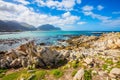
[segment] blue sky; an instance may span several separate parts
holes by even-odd
[[[64,30],[90,30],[94,31],[105,30],[105,31],[110,30],[119,30],[120,32],[120,0],[0,0],[0,19],[3,20],[15,20],[19,22],[23,22],[27,23],[36,27],[45,24],[51,24],[57,27],[59,27],[63,29]]]

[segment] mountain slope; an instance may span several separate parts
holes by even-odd
[[[36,28],[35,27],[30,25],[26,23],[22,24],[24,23],[20,23],[16,21],[4,21],[0,20],[0,31],[27,31],[36,30]],[[29,27],[30,26],[32,27]]]
[[[55,26],[48,24],[44,24],[46,25],[42,25],[37,28],[37,30],[46,31],[58,30],[62,30],[61,29],[57,27],[53,27]]]

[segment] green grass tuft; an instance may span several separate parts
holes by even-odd
[[[33,79],[35,80],[39,80],[44,79],[47,72],[43,70],[38,70],[40,71],[36,71],[35,75],[37,76]]]
[[[59,78],[62,76],[63,76],[63,72],[62,71],[58,69],[55,69],[51,71],[51,73],[54,77]]]
[[[16,73],[8,74],[8,75],[3,77],[2,80],[17,80],[17,79],[20,75],[20,73],[18,72],[14,72]]]
[[[0,69],[0,78],[1,78],[6,74],[4,73],[8,70],[6,69]]]
[[[92,80],[92,77],[91,70],[85,70],[84,76],[84,80]]]

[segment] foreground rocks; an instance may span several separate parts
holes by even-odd
[[[15,68],[26,67],[30,67],[30,66],[34,67],[32,66],[37,67],[48,67],[48,66],[52,67],[59,66],[58,63],[60,61],[65,60],[64,56],[63,55],[58,53],[57,51],[53,50],[51,50],[51,49],[47,47],[42,47],[36,46],[35,47],[34,42],[30,42],[25,44],[24,44],[19,47],[15,50],[7,51],[9,52],[3,53],[5,54],[1,56],[0,61],[0,68]]]

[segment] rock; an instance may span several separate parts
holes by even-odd
[[[26,63],[28,62],[27,58],[23,57],[21,61],[22,68],[23,67],[27,67],[28,64]]]
[[[0,62],[0,68],[6,68],[10,67],[10,65],[8,61],[4,59],[1,59]]]
[[[119,75],[120,73],[120,68],[113,68],[110,72],[110,74],[115,74]]]
[[[39,57],[33,57],[33,64],[35,64],[35,67],[46,66],[44,64]]]
[[[84,75],[84,69],[80,69],[76,74],[73,79],[74,80],[85,80],[83,79]]]
[[[110,77],[112,77],[120,76],[120,68],[113,68],[110,72],[109,76],[110,74]],[[119,78],[120,78],[120,77],[119,77]]]
[[[91,58],[88,58],[84,59],[84,63],[85,61],[88,65],[89,64],[94,60]]]
[[[98,73],[100,76],[104,76],[108,74],[104,71],[98,71]]]
[[[35,76],[35,74],[33,74],[29,77],[28,78],[27,80],[32,80]]]
[[[25,80],[25,78],[20,78],[20,80]]]
[[[34,73],[36,71],[34,70],[28,70],[27,73]]]
[[[70,55],[70,51],[69,50],[63,51],[63,49],[60,53],[66,58],[68,58]]]
[[[48,66],[52,66],[56,64],[54,63],[56,63],[60,60],[65,58],[64,57],[56,51],[52,50],[51,49],[47,47],[43,47],[43,49],[42,47],[38,54],[40,57],[40,58],[44,64]],[[63,58],[62,59],[62,57],[63,57]]]
[[[21,60],[20,59],[16,59],[14,60],[10,63],[11,68],[12,67],[13,68],[17,68],[21,67]]]
[[[46,44],[44,43],[40,43],[41,46],[44,46]]]

